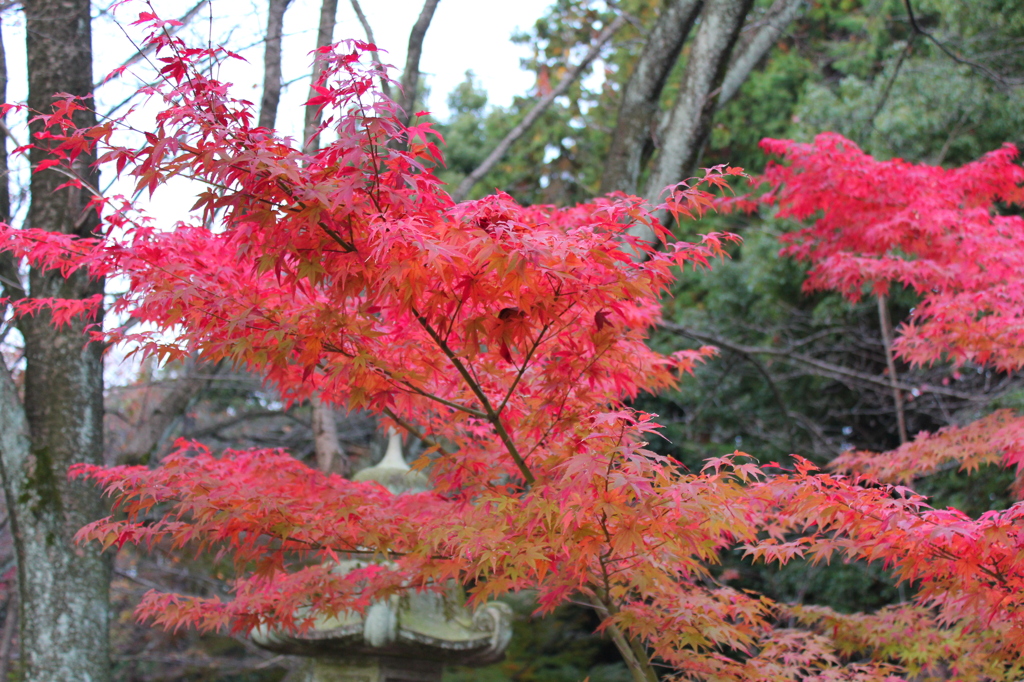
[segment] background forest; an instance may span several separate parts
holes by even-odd
[[[853,305],[836,293],[802,294],[805,266],[779,255],[778,235],[795,227],[764,209],[758,214],[709,215],[678,237],[724,229],[744,237],[729,259],[700,274],[683,273],[664,306],[664,324],[652,343],[664,353],[712,344],[721,350],[675,392],[638,399],[637,407],[661,415],[665,436],[653,448],[696,470],[704,459],[741,449],[766,462],[796,452],[822,465],[848,449],[890,450],[918,432],[971,421],[1000,408],[1024,409],[1024,385],[1018,377],[978,367],[887,368],[887,326],[898,326],[917,302],[911,293],[894,291],[883,314],[872,299]],[[734,45],[730,42],[719,63],[733,66],[744,54],[756,56],[746,77],[733,82],[723,69],[711,80],[706,132],[695,139],[679,180],[703,168],[725,163],[758,174],[769,159],[757,146],[764,137],[809,140],[820,131],[839,131],[874,156],[949,166],[965,163],[1006,142],[1024,143],[1024,0],[759,0],[741,5]],[[639,171],[623,180],[616,148],[623,138],[623,97],[662,17],[687,3],[656,0],[557,0],[518,40],[533,52],[522,66],[536,76],[536,86],[508,107],[492,106],[470,67],[462,84],[448,95],[449,117],[434,121],[445,140],[446,167],[438,173],[452,191],[473,198],[500,188],[524,204],[570,205],[615,190],[633,193],[658,180],[674,104],[692,83],[701,19],[700,4],[667,67],[637,148]],[[202,440],[213,448],[282,447],[323,470],[349,475],[382,457],[384,442],[373,417],[312,403],[285,408],[261,378],[225,366],[196,363],[145,366],[105,392],[106,463],[156,463],[178,437]],[[125,549],[115,562],[111,598],[116,614],[111,635],[114,680],[288,680],[294,665],[239,638],[155,630],[133,621],[132,607],[151,587],[214,595],[225,592],[231,566],[159,548],[147,554]],[[518,621],[506,661],[484,669],[448,671],[450,681],[614,682],[630,678],[611,643],[593,632],[599,620],[586,608],[570,606],[537,618],[529,593],[508,598]],[[781,570],[755,566],[737,556],[727,560],[720,577],[734,587],[755,589],[781,601],[822,603],[842,611],[867,611],[906,599],[882,569],[854,564],[809,565],[796,561]],[[1008,506],[1012,473],[991,466],[968,476],[951,467],[915,484],[939,507],[953,505],[973,515]],[[269,0],[266,83],[272,83],[274,34],[280,61],[281,25],[289,0]],[[405,94],[423,101],[432,79],[419,75],[412,49],[401,79]],[[0,646],[5,672],[16,649],[16,612],[7,600]],[[428,2],[414,30],[427,31],[436,0]],[[506,138],[508,150],[489,169],[481,166]],[[329,43],[334,21],[320,20],[320,43]],[[338,3],[324,2],[325,17]],[[409,112],[423,107],[402,100]],[[264,94],[260,121],[269,108]],[[21,10],[6,2],[8,15]],[[10,557],[6,577],[13,584]]]

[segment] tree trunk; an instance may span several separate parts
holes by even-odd
[[[350,0],[351,5],[358,19],[364,30],[368,42],[376,47],[376,41],[370,24],[362,9],[358,0]],[[389,81],[383,75],[384,69],[380,59],[378,51],[374,50],[371,53],[371,57],[376,67],[381,71],[382,75],[380,80],[381,92],[390,100],[392,95]]]
[[[337,0],[322,0],[316,46],[317,50],[331,44],[333,40],[333,35],[336,22],[337,6]],[[306,106],[304,126],[304,151],[310,154],[315,153],[319,148],[319,135],[318,131],[321,121],[320,106]],[[319,79],[323,71],[323,62],[318,51],[314,56],[310,93],[311,98],[317,94],[312,87]]]
[[[131,428],[131,434],[119,450],[108,446],[107,461],[113,464],[137,464],[147,461],[158,462],[162,454],[159,450],[164,435],[176,420],[184,414],[188,407],[209,384],[211,376],[217,373],[220,364],[202,362],[198,357],[192,356],[185,365],[180,375],[164,389],[155,390],[158,399],[146,404]]]
[[[77,320],[58,329],[51,325],[49,314],[41,313],[21,319],[19,327],[25,339],[24,402],[19,401],[17,388],[6,368],[0,374],[0,464],[18,559],[21,680],[28,682],[67,680],[94,682],[109,680],[108,629],[109,564],[95,545],[77,546],[72,539],[77,529],[105,514],[105,507],[94,484],[66,478],[69,465],[80,462],[102,464],[102,421],[103,399],[101,345],[86,342],[85,326],[98,320]],[[50,111],[54,92],[88,95],[92,90],[90,0],[26,0],[24,7],[27,31],[28,103],[31,110]],[[84,236],[91,234],[97,225],[95,215],[84,211],[89,197],[84,189],[53,190],[67,179],[53,170],[32,174],[29,226]],[[103,284],[80,270],[65,278],[57,271],[29,271],[29,293],[35,297],[83,298],[102,292]],[[97,179],[89,154],[76,160],[74,170],[93,186]],[[38,140],[29,157],[33,167],[48,158],[45,140]],[[74,123],[80,127],[94,124],[93,114],[78,111]],[[43,132],[39,122],[34,123],[32,133]]]
[[[720,93],[717,99],[717,107],[720,109],[734,97],[755,67],[776,43],[788,25],[793,22],[805,6],[805,0],[777,0],[768,11],[764,24],[746,46],[742,49],[729,68],[723,80]]]
[[[620,191],[630,194],[636,193],[643,167],[653,150],[652,137],[658,120],[660,96],[702,5],[702,0],[668,0],[649,35],[634,69],[623,89],[616,123],[601,183],[601,194]]]
[[[317,394],[311,398],[312,416],[311,422],[314,439],[315,456],[318,468],[325,473],[337,473],[346,477],[350,472],[348,459],[339,441],[334,410],[331,404],[323,402]]]
[[[284,13],[292,0],[269,0],[264,62],[264,84],[259,117],[259,127],[271,128],[275,125],[282,84],[281,47]]]
[[[661,146],[645,190],[645,196],[653,206],[661,201],[665,187],[685,179],[693,170],[700,152],[709,134],[712,117],[717,107],[717,95],[728,65],[732,49],[754,0],[707,0],[684,74],[682,86],[662,135]],[[638,236],[649,239],[654,237],[645,226],[646,233]],[[668,215],[664,212],[657,212],[658,216],[663,222]]]
[[[410,33],[405,69],[401,81],[401,91],[399,105],[401,109],[399,113],[400,118],[404,124],[408,124],[414,112],[417,97],[420,72],[419,65],[422,50],[423,42],[439,0],[426,0],[419,16]]]

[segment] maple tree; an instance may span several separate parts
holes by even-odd
[[[231,554],[239,570],[231,601],[150,592],[138,613],[161,626],[248,631],[257,626],[308,628],[316,615],[363,609],[380,596],[459,581],[477,602],[513,590],[534,589],[544,610],[581,595],[593,605],[637,681],[657,679],[656,663],[689,678],[730,680],[887,679],[906,669],[927,679],[949,667],[958,678],[1015,678],[1023,648],[1016,508],[974,520],[952,511],[937,511],[911,491],[818,472],[802,460],[771,475],[742,453],[710,461],[696,474],[644,448],[658,428],[653,416],[626,406],[640,392],[665,388],[714,350],[706,348],[663,357],[644,344],[675,266],[706,266],[734,236],[711,233],[695,244],[674,241],[638,198],[618,194],[571,208],[521,207],[503,193],[456,205],[432,174],[440,159],[429,124],[403,125],[393,103],[373,90],[382,73],[359,62],[373,46],[353,40],[322,50],[326,65],[314,89],[335,140],[313,152],[254,124],[251,106],[195,64],[235,56],[222,48],[192,48],[164,31],[170,23],[146,11],[139,16],[162,63],[162,84],[146,90],[164,106],[137,146],[122,143],[126,121],[78,129],[70,118],[86,104],[69,96],[40,117],[54,139],[54,163],[66,166],[97,143],[101,161],[151,194],[176,175],[204,183],[195,205],[204,220],[160,230],[125,197],[94,197],[104,227],[91,239],[3,226],[3,247],[38,266],[125,280],[127,288],[113,309],[150,325],[150,330],[95,330],[102,341],[134,343],[136,352],[171,360],[198,352],[206,360],[225,359],[261,371],[292,401],[310,397],[374,411],[428,445],[416,466],[428,469],[434,490],[395,497],[381,487],[314,471],[280,451],[210,452],[198,443],[184,442],[156,468],[77,466],[115,498],[118,515],[86,526],[79,538],[108,546],[167,544]],[[900,579],[921,585],[916,601],[870,615],[848,616],[817,607],[791,607],[729,586],[714,568],[722,552],[738,549],[765,561],[853,559],[884,560]],[[681,218],[698,216],[714,203],[710,192],[738,169],[714,168],[693,185],[681,184],[662,207]],[[18,315],[47,307],[57,324],[96,310],[94,299],[10,302]],[[787,208],[802,175],[776,168],[767,177],[787,187],[777,198]],[[969,194],[968,208],[997,221],[977,196],[1004,197],[1013,181]],[[331,568],[347,554],[382,560],[343,574]],[[660,250],[629,234],[638,223],[660,235]],[[923,336],[944,349],[938,333]]]
[[[804,286],[805,291],[836,290],[853,302],[867,294],[884,295],[895,285],[909,288],[921,298],[901,327],[893,348],[904,361],[918,365],[938,362],[971,363],[1010,372],[1024,365],[1020,332],[1024,285],[1019,276],[1024,256],[1024,219],[1003,209],[1023,204],[1024,169],[1016,163],[1017,149],[1009,144],[961,167],[949,169],[897,160],[877,161],[841,135],[826,132],[809,144],[767,139],[761,143],[764,150],[782,157],[786,164],[770,163],[762,179],[772,187],[760,200],[779,207],[778,218],[813,219],[808,227],[783,235],[783,253],[811,263]],[[953,509],[926,513],[937,524],[923,536],[915,560],[927,565],[944,553],[951,564],[942,574],[890,560],[923,587],[917,599],[941,605],[945,623],[965,623],[949,613],[950,608],[974,610],[1005,637],[1015,637],[1016,581],[1020,579],[1020,503],[1004,511],[991,511],[974,520]],[[923,432],[890,453],[848,451],[833,462],[832,468],[879,481],[907,484],[952,463],[968,473],[987,463],[1018,468],[1013,492],[1020,496],[1024,419],[1005,408],[964,426],[948,426],[934,433]]]
[[[910,364],[950,361],[958,366],[969,362],[1005,371],[1018,370],[1024,362],[1020,321],[1024,312],[1024,283],[1018,278],[1024,256],[1020,237],[1024,222],[1020,216],[1001,214],[997,205],[1015,206],[1024,202],[1024,170],[1016,162],[1017,150],[1011,144],[959,168],[949,169],[899,160],[878,162],[838,134],[822,134],[811,145],[765,139],[764,150],[784,157],[789,165],[770,164],[763,179],[774,187],[761,200],[780,204],[779,216],[803,220],[820,213],[810,226],[783,236],[783,253],[812,263],[804,287],[807,292],[833,288],[854,302],[867,293],[886,294],[894,284],[909,288],[920,297],[894,344],[895,352]],[[987,463],[1020,464],[1024,422],[1005,409],[965,427],[948,427],[935,434],[924,434],[882,458],[866,453],[847,453],[835,463],[882,479],[908,482],[955,458],[968,471]]]

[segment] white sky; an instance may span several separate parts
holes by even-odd
[[[512,33],[530,28],[553,0],[518,0],[514,2],[489,2],[478,0],[440,0],[425,41],[420,66],[430,91],[429,106],[439,119],[447,116],[446,96],[463,80],[465,71],[471,68],[487,91],[492,104],[508,105],[514,96],[525,94],[533,85],[533,76],[520,68],[520,60],[529,56],[529,47],[511,43]],[[206,9],[192,21],[192,36],[220,41],[237,49],[251,62],[248,68],[234,68],[223,76],[258,97],[262,84],[263,37],[266,19],[266,0],[212,0],[213,27]],[[282,113],[304,101],[309,79],[301,79],[310,71],[310,51],[314,46],[321,0],[294,0],[285,16],[283,51],[284,82],[296,80],[284,94]],[[396,66],[396,78],[404,65],[409,32],[420,11],[423,0],[364,0],[360,3],[373,29],[378,47],[387,51],[381,60]],[[132,48],[118,29],[103,18],[94,24],[95,73],[98,78],[123,61]],[[366,39],[348,0],[340,0],[334,39],[350,38]],[[162,0],[155,3],[162,17],[176,18],[193,5],[195,0]],[[117,13],[122,24],[134,18],[137,11],[131,4]]]
[[[447,96],[464,78],[466,70],[473,70],[493,105],[507,106],[515,96],[527,94],[535,82],[532,74],[520,68],[520,60],[530,56],[529,47],[511,43],[513,33],[528,30],[554,0],[516,0],[510,3],[481,0],[440,0],[424,43],[420,66],[429,92],[428,107],[441,121],[448,117]],[[220,76],[236,85],[238,94],[248,92],[257,103],[262,89],[263,39],[266,21],[266,0],[211,0],[212,13],[205,7],[190,25],[186,39],[224,44],[244,55],[249,64],[231,63]],[[301,118],[300,104],[306,100],[311,58],[319,16],[320,0],[293,0],[285,16],[283,51],[283,79],[286,84],[280,107],[279,129],[289,134],[298,134]],[[372,27],[385,64],[394,64],[396,79],[404,65],[409,32],[420,11],[423,0],[362,0],[361,5]],[[139,28],[128,26],[146,6],[142,0],[122,6],[113,17],[102,13],[93,24],[94,74],[97,80],[125,61],[135,51],[124,32],[141,41]],[[3,27],[11,83],[8,90],[8,101],[25,101],[24,30],[20,12],[7,12]],[[118,104],[134,90],[140,80],[127,77],[122,82],[107,84],[97,91],[97,100],[101,111]],[[334,39],[350,38],[366,39],[348,0],[340,0]],[[194,5],[196,0],[153,0],[157,13],[166,18],[178,18]],[[152,73],[152,67],[137,65],[132,71],[142,77]]]

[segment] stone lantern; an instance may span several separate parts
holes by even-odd
[[[460,589],[453,586],[443,593],[414,591],[372,604],[363,616],[351,612],[332,617],[321,617],[310,630],[299,634],[262,630],[253,632],[253,640],[260,646],[277,652],[310,658],[299,678],[299,682],[440,682],[444,664],[479,666],[501,661],[511,636],[511,610],[500,602],[487,603],[470,614]],[[427,490],[430,484],[422,472],[410,470],[402,454],[400,436],[392,429],[385,457],[379,464],[359,472],[353,479],[359,481],[377,481],[396,494]],[[338,562],[337,571],[348,571],[366,565],[362,560]]]

